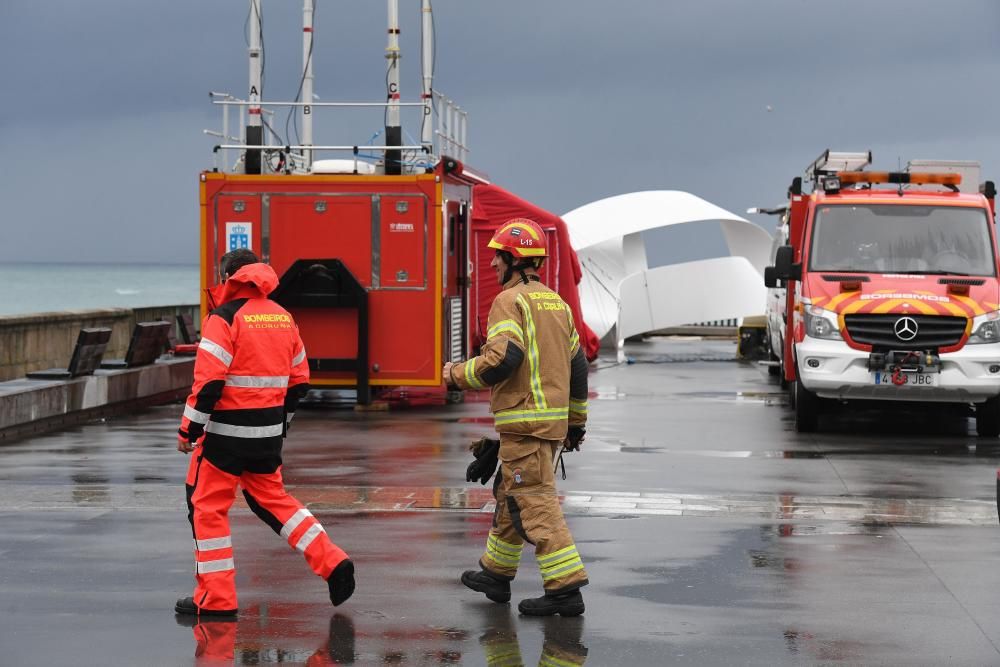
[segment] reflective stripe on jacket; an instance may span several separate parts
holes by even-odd
[[[568,424],[582,426],[586,423],[587,399],[587,365],[569,307],[557,294],[538,281],[522,282],[519,277],[509,282],[493,302],[488,319],[487,338],[480,355],[452,367],[452,379],[461,389],[476,389],[492,385],[491,410],[494,414],[496,430],[501,433],[524,434],[548,440],[561,440],[566,437]]]
[[[202,324],[202,337],[197,350],[192,390],[185,405],[180,432],[198,435],[206,431],[209,439],[232,443],[280,443],[285,427],[299,400],[308,389],[309,372],[306,352],[291,314],[266,296],[278,285],[277,276],[269,266],[259,263],[243,267],[227,280],[221,291],[221,305],[211,311]]]

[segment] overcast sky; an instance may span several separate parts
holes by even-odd
[[[995,0],[689,0],[480,0],[434,0],[438,39],[435,87],[469,110],[471,162],[501,185],[559,214],[590,201],[635,190],[676,189],[689,191],[732,211],[781,202],[789,182],[823,150],[874,150],[876,166],[889,170],[911,159],[970,159],[982,162],[984,177],[1000,180],[1000,143],[997,126],[1000,70],[1000,3]],[[0,0],[0,150],[5,162],[0,187],[0,261],[80,261],[197,262],[198,171],[212,166],[211,140],[201,129],[221,129],[221,114],[209,102],[209,89],[246,95],[247,64],[244,30],[248,0],[45,0]],[[385,1],[377,0],[316,0],[315,90],[325,100],[381,100],[384,96]],[[301,3],[294,0],[264,0],[265,99],[292,99],[301,75]],[[381,127],[381,112],[369,110],[344,116],[316,115],[316,143],[362,144]],[[414,101],[419,93],[419,0],[401,0],[403,97]],[[693,243],[712,249],[712,236],[661,239],[665,245]],[[650,253],[666,257],[678,249],[661,246]],[[420,130],[412,116],[405,129],[416,138]]]

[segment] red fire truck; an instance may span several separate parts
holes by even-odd
[[[802,178],[794,178],[778,230],[773,265],[765,269],[765,283],[770,289],[769,340],[783,380],[789,383],[798,431],[816,431],[822,411],[832,401],[909,401],[973,405],[978,434],[996,437],[1000,432],[1000,293],[993,182],[961,188],[963,172],[979,175],[976,163],[921,162],[902,172],[865,172],[872,154],[824,152],[805,172],[812,192],[804,192]]]

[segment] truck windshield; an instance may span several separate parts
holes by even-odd
[[[956,275],[995,276],[996,272],[988,218],[984,209],[972,207],[899,205],[824,205],[817,209],[813,231],[810,256],[810,270],[817,271],[876,272],[883,273],[922,273]]]

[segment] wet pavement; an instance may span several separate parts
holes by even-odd
[[[0,665],[354,664],[359,665],[519,664],[596,665],[1000,664],[1000,537],[994,496],[1000,441],[979,439],[965,415],[927,410],[840,412],[826,417],[821,434],[797,435],[783,394],[762,368],[734,362],[734,342],[655,340],[628,347],[634,364],[600,362],[591,376],[590,424],[583,453],[567,455],[564,509],[593,583],[583,590],[588,610],[580,619],[519,617],[515,605],[497,605],[460,586],[457,575],[476,565],[494,508],[488,488],[464,482],[467,443],[489,430],[485,403],[373,413],[323,409],[301,410],[285,448],[286,482],[358,563],[358,591],[343,607],[330,607],[324,583],[239,500],[231,516],[241,611],[238,621],[179,625],[172,611],[175,598],[190,594],[193,565],[182,483],[187,459],[173,448],[179,406],[166,406],[125,417],[0,446]],[[514,601],[540,593],[540,578],[528,554],[513,588]]]

